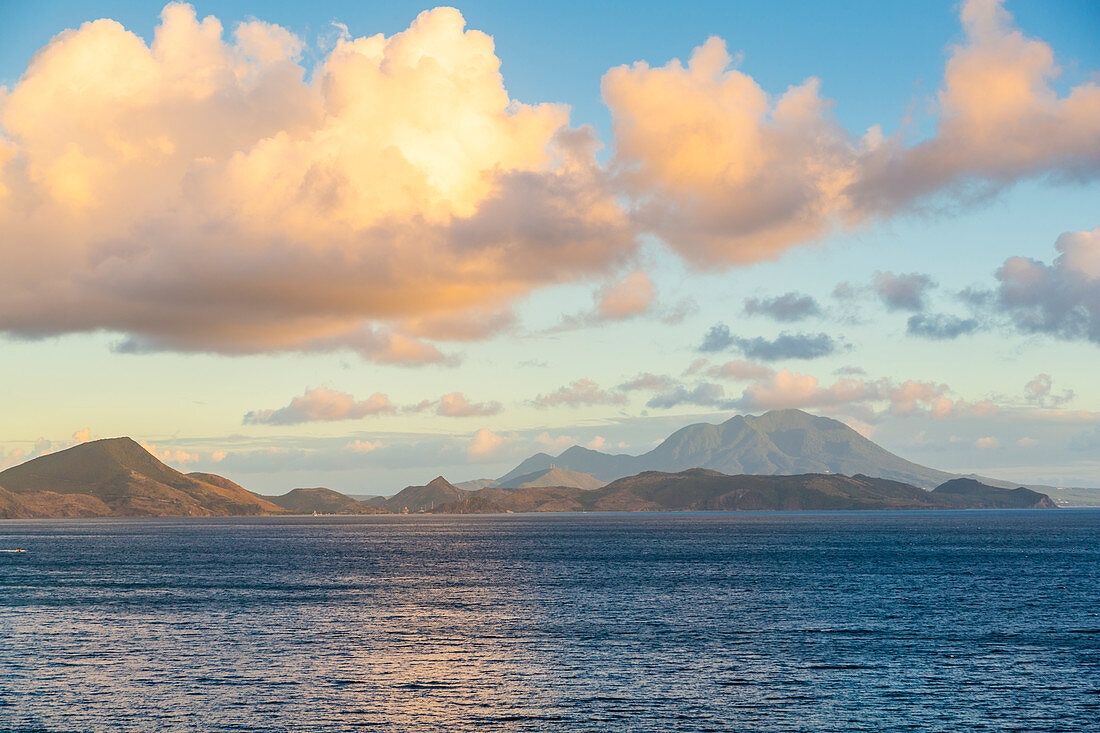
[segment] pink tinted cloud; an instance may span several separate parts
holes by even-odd
[[[623,404],[628,400],[624,394],[601,389],[597,383],[588,379],[581,379],[550,393],[537,396],[533,402],[536,407],[544,408],[564,406],[569,407],[575,407],[599,405],[614,405]]]
[[[441,397],[436,410],[436,414],[447,417],[462,417],[489,416],[499,414],[503,408],[502,404],[496,401],[475,403],[470,401],[462,392],[454,392]]]
[[[287,406],[281,408],[251,411],[245,415],[243,422],[247,424],[290,425],[320,421],[336,421],[358,419],[368,416],[396,413],[396,409],[386,394],[376,393],[363,400],[356,400],[354,395],[325,387],[307,389],[303,395],[293,398]]]

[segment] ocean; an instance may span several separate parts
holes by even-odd
[[[1100,731],[1100,509],[1030,511],[632,514],[0,521],[0,550],[26,549],[26,553],[0,552],[0,731]]]

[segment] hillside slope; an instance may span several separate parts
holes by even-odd
[[[164,464],[130,438],[115,438],[89,442],[55,453],[39,457],[0,472],[0,484],[6,491],[0,511],[8,504],[12,505],[7,511],[30,517],[76,516],[227,516],[284,513],[280,507],[224,479],[213,483],[186,475]]]
[[[315,488],[296,488],[285,494],[278,496],[265,497],[290,513],[297,514],[368,514],[386,514],[390,512],[380,507],[371,505],[330,489],[319,487]]]
[[[952,479],[955,475],[910,462],[888,451],[841,422],[830,418],[814,416],[799,410],[776,410],[757,416],[735,416],[718,425],[702,423],[687,426],[673,433],[654,449],[642,455],[607,454],[573,445],[556,458],[543,453],[532,456],[497,481],[499,485],[506,485],[524,475],[556,466],[566,470],[587,473],[601,480],[610,481],[647,471],[674,473],[693,468],[706,468],[730,475],[765,475],[817,473],[864,474],[930,488]]]

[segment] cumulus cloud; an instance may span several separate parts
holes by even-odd
[[[231,354],[353,350],[372,360],[393,364],[455,363],[432,342],[484,339],[512,327],[511,305],[538,287],[608,276],[632,266],[640,232],[656,233],[693,266],[713,267],[764,260],[840,229],[937,201],[937,195],[985,196],[1026,177],[1085,182],[1100,174],[1100,86],[1090,81],[1061,93],[1052,48],[1019,32],[998,0],[970,0],[962,5],[963,42],[949,50],[933,135],[912,143],[905,128],[887,138],[876,126],[859,138],[838,126],[813,77],[775,97],[737,68],[721,39],[709,38],[687,61],[616,67],[601,82],[612,117],[615,148],[610,170],[597,162],[598,141],[589,127],[571,127],[564,104],[523,104],[509,97],[491,37],[470,29],[451,7],[426,11],[400,33],[356,38],[341,29],[316,67],[302,66],[303,42],[280,26],[252,20],[227,33],[216,17],[198,18],[189,4],[169,3],[149,43],[112,20],[98,20],[59,34],[35,55],[19,81],[0,97],[0,225],[4,266],[0,271],[0,333],[29,338],[80,332],[117,332],[120,353],[177,350]],[[1013,260],[1003,268],[1002,294],[1024,328],[1096,340],[1094,289],[1075,290],[1077,301],[1033,289],[1063,274],[1039,263]],[[652,281],[634,272],[598,297],[596,313],[608,320],[652,309]]]
[[[860,177],[848,193],[859,207],[875,212],[891,213],[947,190],[956,196],[984,197],[1023,178],[1046,176],[1064,180],[1090,180],[1100,174],[1100,86],[1091,80],[1060,95],[1054,84],[1060,70],[1054,60],[1054,50],[1044,41],[1027,37],[1013,25],[1013,17],[1003,8],[1001,0],[967,0],[960,9],[965,38],[961,44],[952,47],[938,96],[939,116],[934,136],[909,146],[901,134],[880,142],[862,157]]]
[[[243,353],[352,349],[371,359],[393,363],[441,362],[447,357],[425,339],[476,339],[507,325],[507,305],[537,287],[605,274],[635,251],[635,234],[595,154],[597,144],[590,128],[569,128],[567,108],[554,104],[527,105],[508,97],[491,37],[465,27],[460,12],[446,7],[424,12],[405,30],[392,36],[340,37],[323,61],[309,71],[299,64],[303,43],[281,27],[257,21],[239,24],[228,37],[216,17],[198,18],[188,4],[166,5],[150,44],[112,20],[99,20],[60,34],[36,54],[18,83],[0,98],[0,218],[5,266],[0,272],[0,332],[26,337],[104,330],[123,334],[118,351],[174,350]],[[480,313],[504,314],[487,325]]]
[[[938,114],[933,135],[913,143],[906,126],[887,138],[876,124],[859,138],[838,126],[813,77],[777,96],[769,96],[753,78],[733,67],[723,39],[711,38],[694,50],[686,66],[677,59],[657,68],[642,62],[609,70],[602,81],[603,96],[611,112],[616,144],[615,165],[626,189],[635,199],[638,225],[656,233],[692,263],[702,268],[774,259],[792,246],[820,239],[828,233],[938,202],[947,194],[952,202],[985,197],[1021,179],[1040,177],[1084,181],[1100,175],[1100,87],[1090,80],[1061,95],[1053,84],[1059,73],[1050,45],[1022,35],[999,0],[969,0],[961,6],[964,41],[951,49],[938,95]]]
[[[907,320],[907,333],[910,335],[933,340],[949,340],[972,333],[978,329],[980,324],[975,318],[963,318],[949,314],[915,314]]]
[[[574,407],[600,405],[615,405],[625,403],[627,398],[625,394],[600,389],[599,385],[590,379],[581,379],[548,394],[536,396],[534,403],[536,407],[544,408],[564,406],[569,407]]]
[[[324,387],[306,389],[303,395],[293,398],[286,407],[248,412],[243,419],[244,424],[290,425],[319,421],[334,421],[358,419],[368,416],[395,413],[396,409],[385,394],[376,393],[363,400],[356,400],[353,395]]]
[[[474,436],[467,448],[467,453],[471,460],[491,460],[507,442],[506,438],[488,429],[480,429]]]
[[[453,392],[440,398],[436,413],[441,416],[450,417],[460,417],[489,416],[499,414],[503,408],[502,404],[496,401],[475,403],[470,401],[462,392]]]
[[[995,307],[1008,316],[1016,328],[1025,333],[1041,333],[1068,340],[1086,340],[1100,345],[1100,227],[1089,231],[1063,233],[1054,245],[1059,254],[1050,265],[1028,258],[1010,257],[995,274],[999,283],[995,299]]]
[[[947,385],[924,381],[908,380],[900,383],[889,379],[869,380],[853,377],[842,377],[829,386],[823,385],[816,377],[784,369],[747,387],[739,398],[729,401],[729,405],[747,410],[768,410],[772,409],[858,407],[866,418],[874,419],[886,414],[897,416],[925,416],[935,418],[991,415],[999,409],[990,401],[971,402],[950,398],[951,391]]]
[[[681,405],[710,406],[720,405],[725,395],[724,388],[720,385],[712,383],[700,383],[690,390],[681,385],[673,389],[656,395],[646,403],[647,407],[659,409],[667,409]]]
[[[1053,381],[1051,376],[1047,374],[1039,374],[1025,385],[1024,392],[1026,402],[1042,407],[1060,407],[1073,399],[1076,395],[1071,389],[1058,394],[1053,393]]]
[[[984,437],[977,439],[974,443],[975,447],[982,450],[994,450],[1000,448],[1000,441],[994,437]]]
[[[875,273],[872,288],[889,310],[897,310],[920,311],[925,308],[925,297],[928,290],[934,287],[934,282],[928,275],[917,273],[897,274],[879,271]]]
[[[612,69],[602,78],[603,97],[612,114],[617,164],[626,188],[639,202],[637,217],[642,227],[654,231],[695,265],[751,262],[773,258],[790,245],[823,236],[841,210],[841,194],[850,182],[854,148],[846,133],[833,121],[816,79],[810,79],[773,101],[754,79],[730,66],[732,59],[723,40],[714,36],[694,50],[686,66],[676,59],[659,68],[641,62]]]
[[[763,315],[780,322],[796,322],[812,316],[820,315],[821,309],[817,302],[812,296],[800,294],[792,291],[780,296],[769,298],[749,298],[744,301],[744,312],[749,315]]]

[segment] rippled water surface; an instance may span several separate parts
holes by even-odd
[[[0,521],[0,549],[26,548],[26,553],[0,552],[0,731],[654,730],[689,731],[1098,730],[1100,718],[1100,510],[850,513],[757,513],[146,520]]]

